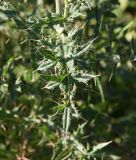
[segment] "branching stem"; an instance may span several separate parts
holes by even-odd
[[[64,17],[67,18],[68,14],[68,0],[65,0],[65,6],[64,13]]]
[[[56,14],[60,14],[60,0],[55,0],[56,8]]]

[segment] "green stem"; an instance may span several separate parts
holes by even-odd
[[[65,0],[65,6],[64,13],[64,17],[67,18],[68,16],[68,0]]]
[[[56,8],[56,14],[60,14],[60,0],[55,0]]]

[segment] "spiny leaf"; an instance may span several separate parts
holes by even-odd
[[[69,107],[65,107],[63,117],[62,116],[63,124],[63,128],[65,131],[67,133],[69,129],[71,118],[71,108]]]
[[[111,141],[108,142],[100,143],[93,147],[93,149],[91,153],[92,154],[93,154],[99,150],[103,149],[105,147],[111,143],[113,142]]]
[[[38,66],[37,71],[41,71],[45,72],[49,69],[53,67],[56,63],[50,60],[45,61],[47,60],[43,60],[42,62],[41,60],[39,67]]]
[[[80,73],[71,77],[73,77],[73,78],[79,82],[86,83],[91,79],[94,78],[98,77],[100,75],[94,75],[86,73]]]
[[[51,51],[47,49],[45,49],[43,48],[37,51],[41,54],[47,59],[54,61],[58,60],[57,59],[55,56],[55,53],[54,53]]]
[[[94,40],[90,41],[88,45],[82,50],[80,51],[75,55],[72,57],[79,57],[85,54],[89,49],[92,44],[98,37],[97,36]]]
[[[44,88],[51,90],[52,90],[58,86],[60,85],[60,83],[55,81],[52,81],[48,82],[46,86]]]

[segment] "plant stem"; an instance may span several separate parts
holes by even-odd
[[[56,8],[56,14],[60,14],[60,0],[55,0]]]
[[[68,0],[65,0],[65,6],[64,13],[64,17],[67,18],[68,14]]]

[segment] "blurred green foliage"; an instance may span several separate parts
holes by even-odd
[[[38,38],[40,31],[38,25],[31,30],[32,25],[25,22],[25,18],[32,17],[34,20],[43,16],[48,15],[49,17],[55,7],[54,1],[19,0],[17,1],[10,0],[8,1],[0,1],[0,160],[15,160],[18,156],[17,160],[22,156],[26,157],[33,160],[55,160],[68,159],[67,155],[72,154],[74,148],[78,147],[82,150],[80,142],[84,145],[93,146],[101,142],[114,141],[96,155],[103,155],[103,160],[115,160],[119,159],[124,160],[135,160],[136,158],[136,101],[136,71],[135,67],[136,63],[136,4],[135,0],[126,1],[123,5],[123,0],[119,2],[115,0],[102,0],[92,1],[92,8],[86,10],[86,17],[77,18],[74,26],[82,21],[86,22],[83,30],[80,39],[86,41],[98,36],[98,39],[93,43],[92,53],[86,56],[84,66],[100,74],[101,76],[90,82],[88,86],[84,87],[80,83],[76,96],[76,101],[81,118],[72,120],[71,133],[71,142],[69,142],[67,147],[63,148],[62,141],[62,130],[61,109],[64,106],[57,106],[58,96],[59,92],[56,88],[53,92],[46,89],[42,89],[45,85],[46,76],[36,71],[38,67],[38,62],[43,57],[35,50],[36,42],[30,43],[30,39]],[[64,23],[62,18],[50,21],[51,25],[55,23]],[[78,154],[77,158],[73,157],[73,159],[86,159],[76,151],[74,154]],[[54,115],[59,108],[60,110],[56,116]]]

